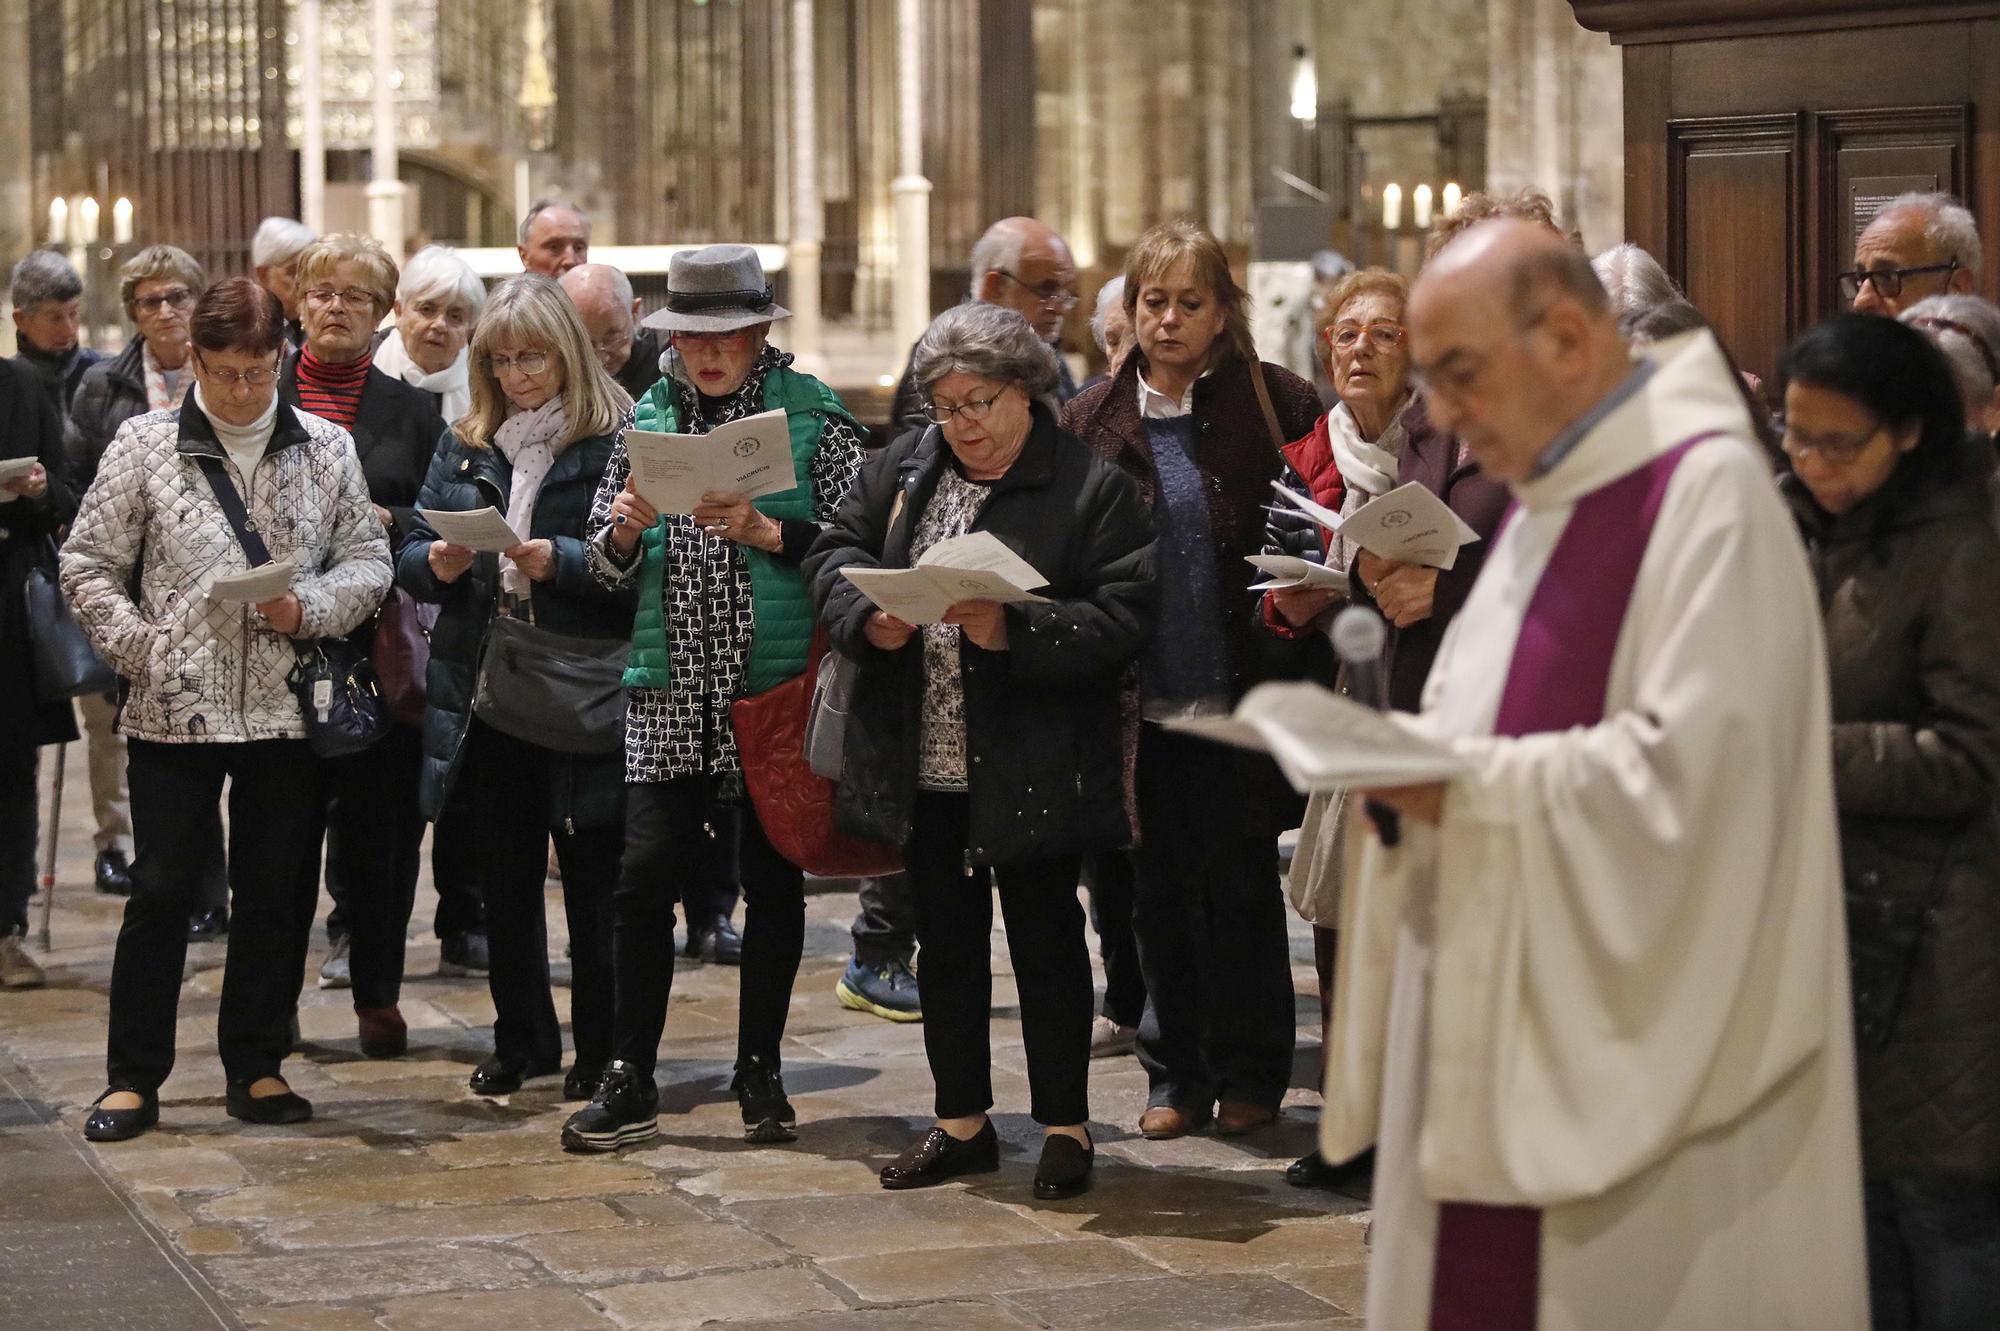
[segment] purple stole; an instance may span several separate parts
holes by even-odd
[[[1495,736],[1516,737],[1600,723],[1612,661],[1638,574],[1666,489],[1680,461],[1691,448],[1716,434],[1711,431],[1689,439],[1578,501],[1531,598],[1518,636],[1494,726]],[[1448,1202],[1439,1205],[1430,1331],[1533,1331],[1537,1320],[1541,1218],[1537,1208]],[[1516,514],[1511,507],[1495,537],[1496,544]]]

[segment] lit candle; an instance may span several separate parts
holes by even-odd
[[[1394,231],[1400,228],[1401,219],[1402,190],[1399,184],[1393,182],[1386,185],[1383,190],[1383,225],[1386,230]]]
[[[99,236],[99,205],[93,196],[85,195],[78,208],[80,241],[84,244],[95,244]]]
[[[58,195],[50,199],[48,207],[48,236],[51,243],[61,243],[67,239],[68,213],[68,202],[63,196]]]
[[[133,237],[133,206],[129,198],[121,196],[114,202],[113,217],[113,243],[118,244],[129,244]]]
[[[1414,226],[1419,230],[1427,230],[1431,223],[1433,206],[1433,191],[1427,183],[1420,183],[1414,189],[1412,197]]]
[[[1460,186],[1455,182],[1448,182],[1443,189],[1442,198],[1442,207],[1444,215],[1448,217],[1455,216],[1458,212],[1462,203],[1463,194]]]

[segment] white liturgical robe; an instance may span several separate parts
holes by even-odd
[[[1654,346],[1655,372],[1545,475],[1514,487],[1518,506],[1445,640],[1426,689],[1422,728],[1449,741],[1475,770],[1449,784],[1438,828],[1406,825],[1400,848],[1355,836],[1341,922],[1321,1149],[1338,1162],[1379,1141],[1368,1322],[1382,1331],[1419,1331],[1429,1325],[1440,1202],[1540,1209],[1539,1330],[1864,1328],[1868,1322],[1847,962],[1831,768],[1827,669],[1816,597],[1796,531],[1779,501],[1728,365],[1705,332]],[[1523,628],[1578,502],[1675,454],[1637,564],[1606,666],[1601,721],[1503,739],[1495,731]]]

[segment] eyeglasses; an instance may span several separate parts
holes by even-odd
[[[510,370],[532,378],[548,369],[549,357],[542,351],[527,351],[513,357],[487,355],[486,362],[496,378],[506,377]]]
[[[708,351],[738,351],[749,345],[753,335],[748,329],[722,333],[675,332],[670,335],[670,343],[677,348],[696,348]]]
[[[196,360],[204,376],[214,380],[226,390],[232,390],[239,385],[259,390],[274,382],[279,372],[275,364],[270,367],[258,367],[241,372],[211,366],[196,352]]]
[[[147,313],[156,313],[163,307],[169,307],[175,310],[184,310],[192,306],[195,300],[194,293],[186,287],[180,287],[161,293],[136,298],[133,304]]]
[[[1003,269],[993,269],[998,275],[1030,292],[1044,308],[1066,312],[1079,304],[1079,294],[1068,286],[1053,280],[1037,286],[1031,286],[1014,274]]]
[[[1829,435],[1810,437],[1797,433],[1780,415],[1772,420],[1773,429],[1782,436],[1781,448],[1795,462],[1814,456],[1831,465],[1842,466],[1852,463],[1864,452],[1885,427],[1879,423],[1865,433],[1857,435]]]
[[[1405,340],[1406,330],[1400,323],[1380,322],[1363,325],[1344,321],[1326,330],[1328,340],[1336,349],[1351,350],[1365,337],[1376,351],[1385,353],[1395,351]]]
[[[1959,266],[1955,258],[1944,263],[1903,268],[1859,269],[1838,274],[1840,287],[1845,299],[1851,302],[1858,296],[1863,282],[1872,285],[1877,295],[1885,299],[1893,299],[1901,295],[1906,277],[1934,273],[1944,273],[1946,285]]]
[[[949,424],[954,418],[961,418],[970,423],[977,423],[986,419],[995,403],[1007,392],[1010,383],[984,400],[973,398],[955,406],[947,406],[934,401],[925,403],[923,409],[925,416],[934,423],[941,425]]]
[[[327,287],[317,287],[306,292],[306,299],[316,307],[325,308],[336,303],[349,308],[372,308],[377,300],[374,293],[355,288],[334,289]]]

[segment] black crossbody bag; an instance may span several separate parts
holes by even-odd
[[[310,749],[321,758],[333,758],[351,755],[373,746],[386,735],[392,719],[368,656],[347,639],[337,637],[309,641],[291,640],[298,659],[285,681],[301,705]],[[243,501],[220,458],[202,456],[197,459],[252,568],[271,562],[270,552],[250,520]]]

